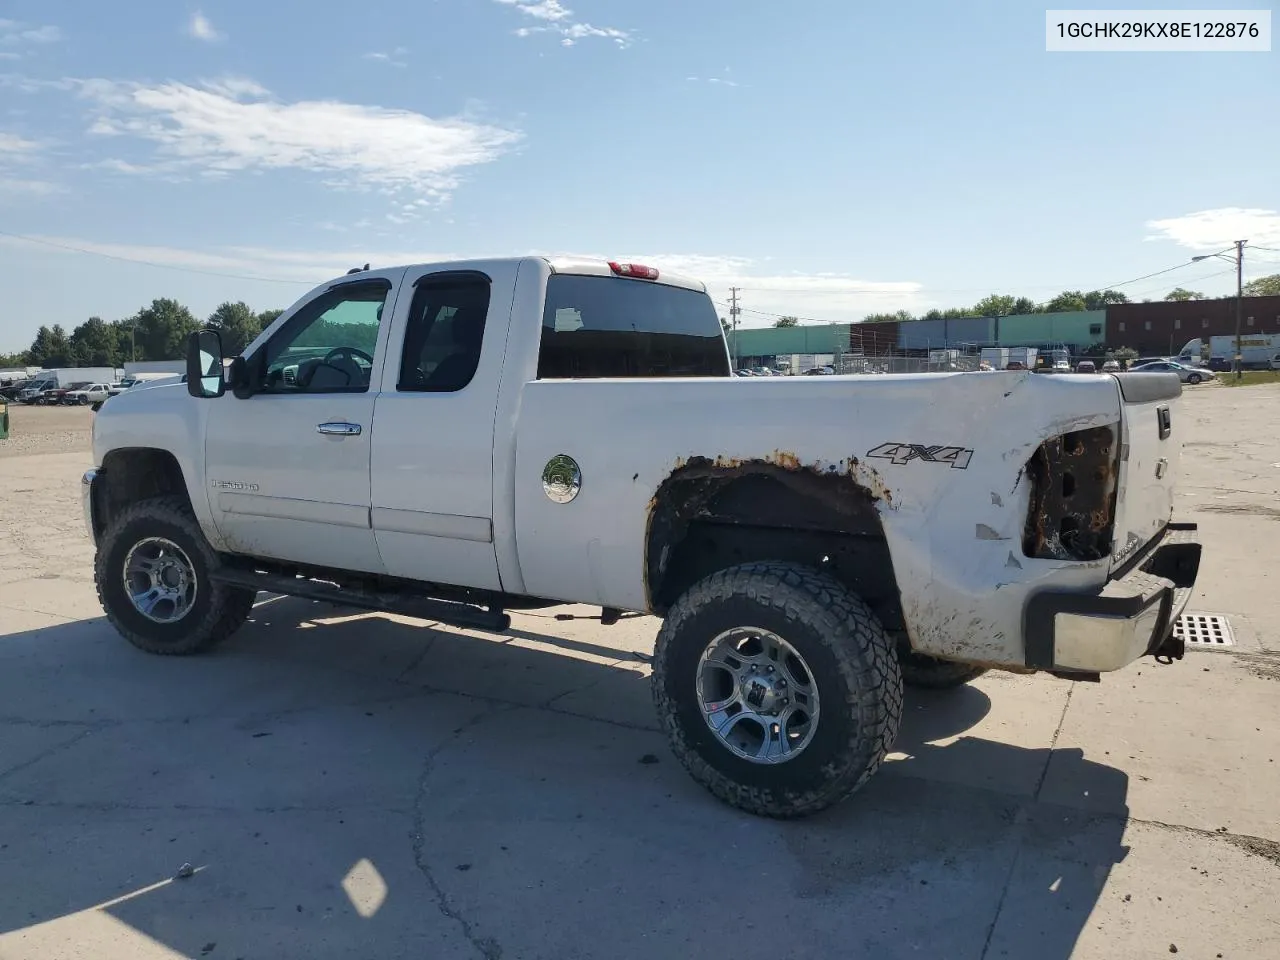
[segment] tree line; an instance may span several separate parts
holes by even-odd
[[[918,319],[929,320],[986,317],[1100,310],[1111,304],[1120,304],[1132,302],[1124,292],[1110,289],[1088,291],[1072,290],[1064,291],[1046,303],[1038,304],[1029,298],[1010,295],[992,294],[980,300],[974,306],[930,310],[918,317],[905,309],[890,313],[873,313],[865,316],[863,322],[907,322]],[[1243,296],[1280,296],[1280,273],[1255,279],[1244,285]],[[1164,301],[1184,301],[1204,299],[1205,295],[1200,292],[1178,287],[1165,294]],[[796,326],[799,320],[793,316],[781,316],[772,325],[781,328]]]
[[[28,366],[53,367],[104,366],[116,368],[131,360],[144,361],[177,360],[185,356],[185,343],[189,334],[208,327],[219,331],[227,355],[237,354],[283,311],[276,309],[256,312],[243,302],[223,302],[202,324],[188,308],[172,299],[160,298],[129,317],[111,322],[92,316],[68,333],[62,325],[41,326],[28,350],[11,355],[0,354],[0,367]]]

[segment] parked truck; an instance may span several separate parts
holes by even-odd
[[[17,397],[20,402],[29,403],[44,403],[56,392],[99,382],[109,383],[115,380],[116,370],[111,367],[76,367],[74,368],[53,368],[43,369],[34,375]]]
[[[1280,334],[1250,334],[1240,337],[1241,368],[1246,369],[1270,369],[1272,361],[1280,351]],[[1209,348],[1210,360],[1213,366],[1232,370],[1236,353],[1236,338],[1232,336],[1214,336],[1209,338]]]
[[[192,335],[185,382],[128,391],[106,403],[93,426],[94,467],[82,477],[85,522],[96,547],[94,574],[105,615],[127,641],[152,654],[197,654],[225,639],[250,617],[257,592],[270,591],[499,633],[511,628],[510,612],[567,603],[596,605],[603,626],[629,611],[662,618],[652,662],[652,697],[672,750],[692,776],[723,801],[763,816],[802,817],[838,802],[866,782],[892,747],[901,721],[903,683],[952,688],[993,669],[1094,681],[1147,655],[1166,663],[1184,654],[1174,623],[1194,589],[1201,551],[1194,526],[1171,515],[1180,457],[1179,378],[1161,373],[1044,377],[1027,372],[735,379],[715,307],[702,283],[639,264],[529,257],[367,269],[335,279],[302,297],[225,366],[217,332]]]

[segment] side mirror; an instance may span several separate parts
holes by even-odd
[[[190,395],[197,398],[206,399],[220,397],[226,392],[220,334],[212,330],[204,330],[191,334],[188,339],[187,356],[187,388]]]

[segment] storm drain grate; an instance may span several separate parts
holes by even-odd
[[[1227,617],[1219,615],[1199,614],[1183,614],[1175,623],[1174,633],[1183,639],[1189,647],[1217,648],[1235,645],[1235,639]]]

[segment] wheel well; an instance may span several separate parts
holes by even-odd
[[[716,571],[742,563],[770,560],[800,563],[831,574],[871,607],[891,635],[905,634],[900,596],[877,504],[882,498],[848,473],[801,467],[789,458],[783,462],[752,461],[723,464],[697,458],[674,471],[658,489],[651,504],[646,549],[645,576],[651,610],[662,616],[691,585]]]
[[[93,492],[95,534],[100,535],[120,511],[129,504],[154,497],[172,495],[180,496],[190,503],[186,482],[176,458],[168,451],[149,448],[125,448],[112,451],[105,456]]]

